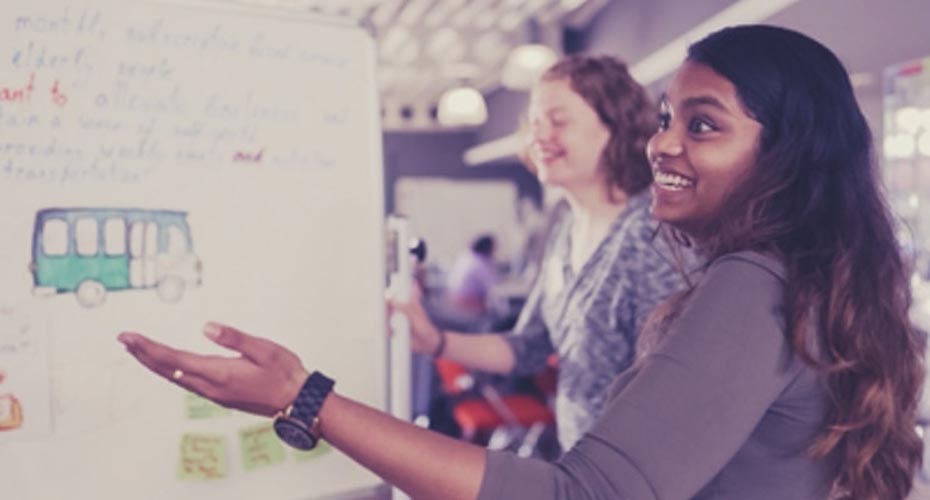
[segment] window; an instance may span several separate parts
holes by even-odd
[[[187,253],[187,239],[182,231],[176,225],[168,226],[168,246],[167,253],[170,255],[182,255]]]
[[[130,228],[130,253],[133,258],[146,257],[151,257],[157,255],[158,239],[158,225],[154,222],[134,222]]]
[[[145,257],[153,257],[157,255],[158,245],[158,225],[154,222],[149,222],[146,224],[145,241]]]
[[[81,256],[97,255],[98,251],[98,224],[96,219],[90,218],[79,218],[75,224],[75,239],[77,254]]]
[[[107,255],[124,255],[126,252],[126,224],[124,219],[115,217],[111,217],[105,221],[104,230],[104,237],[105,251]]]
[[[130,253],[133,258],[141,257],[143,253],[143,238],[144,222],[135,222],[131,224],[130,233]]]
[[[62,256],[66,254],[68,249],[68,227],[66,222],[61,219],[48,219],[43,223],[42,236],[42,248],[45,254],[51,256]]]

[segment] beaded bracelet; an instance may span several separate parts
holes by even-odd
[[[447,336],[447,332],[443,329],[438,329],[437,331],[439,335],[439,342],[433,352],[432,356],[435,358],[441,357],[444,351],[446,344]]]

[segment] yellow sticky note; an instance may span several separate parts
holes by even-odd
[[[209,400],[189,392],[185,394],[184,404],[185,408],[185,413],[188,419],[201,419],[217,417],[229,415],[231,411]]]
[[[243,466],[247,472],[257,468],[279,464],[285,461],[285,451],[283,445],[277,437],[271,425],[264,424],[257,426],[251,427],[240,430],[240,442]]]
[[[226,443],[224,437],[220,435],[184,434],[181,441],[180,450],[180,457],[177,472],[178,479],[184,481],[212,480],[224,478],[227,474]]]
[[[332,447],[328,443],[321,439],[312,450],[307,451],[295,450],[295,458],[297,462],[305,462],[319,457],[331,451]]]

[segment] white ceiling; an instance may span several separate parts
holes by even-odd
[[[557,49],[561,46],[561,26],[586,24],[596,12],[606,4],[608,0],[226,0],[232,3],[292,12],[299,12],[342,18],[369,28],[378,41],[378,77],[383,107],[383,121],[386,129],[425,128],[437,127],[434,117],[436,104],[443,91],[457,84],[468,83],[485,92],[498,88],[500,71],[510,50],[517,45],[532,41],[545,43]]]

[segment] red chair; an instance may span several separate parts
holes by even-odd
[[[436,359],[435,366],[441,382],[442,391],[453,400],[452,415],[461,430],[461,439],[476,443],[486,437],[488,448],[500,449],[513,447],[520,456],[532,456],[544,431],[555,424],[554,415],[546,404],[538,398],[528,394],[501,394],[490,384],[480,383],[476,385],[475,377],[460,364],[444,359]],[[555,375],[548,370],[534,377],[538,385],[552,379]]]

